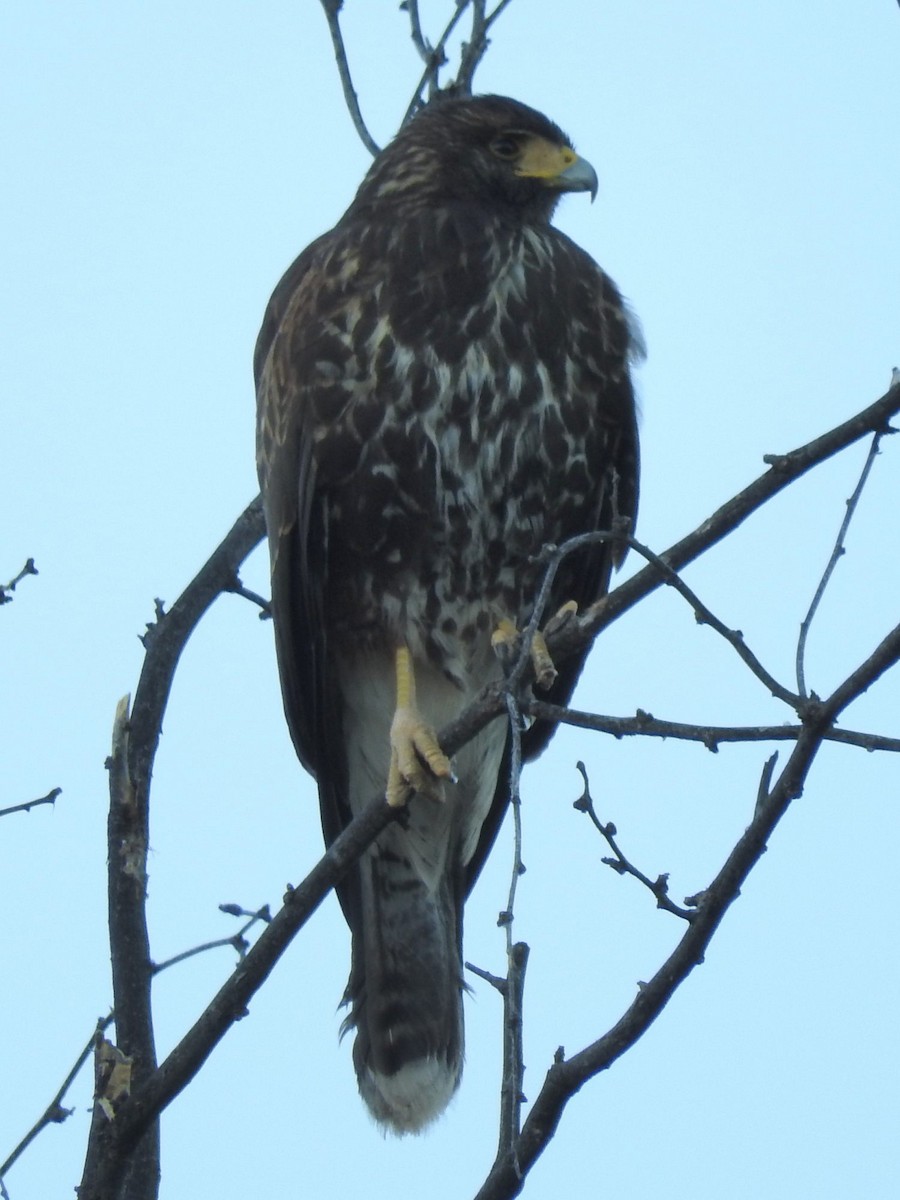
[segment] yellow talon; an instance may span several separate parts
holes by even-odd
[[[442,779],[453,779],[451,764],[441,749],[435,732],[424,720],[416,708],[414,675],[412,661],[408,648],[402,647],[396,651],[395,664],[397,691],[397,704],[390,731],[391,760],[386,791],[387,803],[393,807],[402,807],[414,791],[435,800],[443,800]]]
[[[514,623],[507,618],[501,618],[494,630],[491,640],[492,647],[499,652],[514,649],[518,641],[519,633]]]
[[[544,690],[549,689],[558,675],[555,666],[549,653],[544,635],[541,631],[536,631],[533,637],[531,648],[531,658],[537,686]]]
[[[559,608],[555,614],[547,621],[544,627],[544,635],[548,636],[557,632],[565,625],[578,613],[578,603],[574,600],[569,600]]]
[[[557,672],[547,647],[546,636],[559,630],[577,611],[577,602],[570,601],[565,604],[548,620],[543,631],[537,631],[534,635],[530,649],[530,656],[537,686],[544,690],[550,689],[557,676]],[[498,623],[492,636],[492,646],[505,664],[510,665],[520,636],[519,632],[511,620],[503,618]]]

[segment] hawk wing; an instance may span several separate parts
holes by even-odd
[[[328,510],[325,496],[317,484],[310,392],[318,388],[316,370],[298,371],[296,365],[314,358],[323,321],[345,299],[330,281],[329,264],[340,255],[333,233],[318,238],[297,258],[279,282],[267,306],[254,355],[254,372],[258,399],[257,458],[270,546],[273,624],[285,714],[297,756],[318,784],[323,832],[328,846],[353,817],[347,798],[347,773],[341,730],[341,712],[334,674],[330,669],[325,599],[328,570]],[[359,916],[350,910],[354,890],[351,878],[337,890],[351,928]]]

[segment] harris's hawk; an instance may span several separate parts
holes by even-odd
[[[527,622],[543,568],[535,560],[542,547],[636,514],[638,456],[635,407],[628,366],[638,343],[619,291],[591,257],[550,224],[561,193],[596,190],[596,174],[557,126],[534,110],[508,98],[486,96],[435,101],[413,118],[375,160],[344,217],[294,261],[271,297],[257,345],[258,461],[271,552],[272,609],[284,707],[299,759],[317,780],[325,839],[329,843],[376,794],[409,806],[407,821],[390,825],[337,890],[353,936],[348,1025],[357,1028],[353,1056],[361,1093],[376,1119],[398,1133],[420,1130],[442,1111],[459,1083],[463,1059],[462,911],[507,806],[507,725],[498,718],[457,754],[452,769],[433,734],[501,673],[492,635]],[[563,562],[550,602],[588,604],[605,594],[616,553],[609,545],[595,545]],[[584,659],[563,662],[548,697],[567,703]],[[542,751],[553,729],[536,724],[522,738],[525,759]]]

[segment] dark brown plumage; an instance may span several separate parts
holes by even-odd
[[[376,1118],[400,1133],[420,1129],[442,1110],[458,1084],[463,1058],[462,908],[507,807],[506,727],[497,720],[456,756],[454,783],[426,726],[438,729],[502,671],[490,641],[499,622],[526,623],[541,571],[532,559],[544,544],[609,526],[616,515],[634,518],[637,500],[637,434],[628,364],[636,342],[618,290],[592,259],[549,223],[561,192],[595,189],[596,177],[557,127],[534,110],[503,97],[436,102],[412,120],[373,164],[346,215],[296,259],[271,298],[257,346],[258,456],[272,559],[273,617],[285,710],[298,756],[317,779],[326,842],[380,790],[398,804],[416,789],[405,826],[391,825],[338,891],[354,939],[348,997],[359,1088]],[[564,562],[550,602],[588,604],[605,593],[613,563],[610,548],[598,545]],[[562,663],[549,699],[566,703],[583,664],[581,660]],[[535,725],[522,738],[526,759],[543,749],[553,729]]]

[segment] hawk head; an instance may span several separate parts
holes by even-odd
[[[488,206],[494,213],[505,211],[517,220],[548,222],[562,192],[589,191],[594,198],[598,180],[592,165],[577,155],[571,143],[559,127],[537,111],[517,101],[499,95],[469,98],[438,98],[418,113],[376,160],[360,188],[350,213],[358,217],[376,205],[383,211],[388,204],[402,219],[403,213],[453,201]]]

